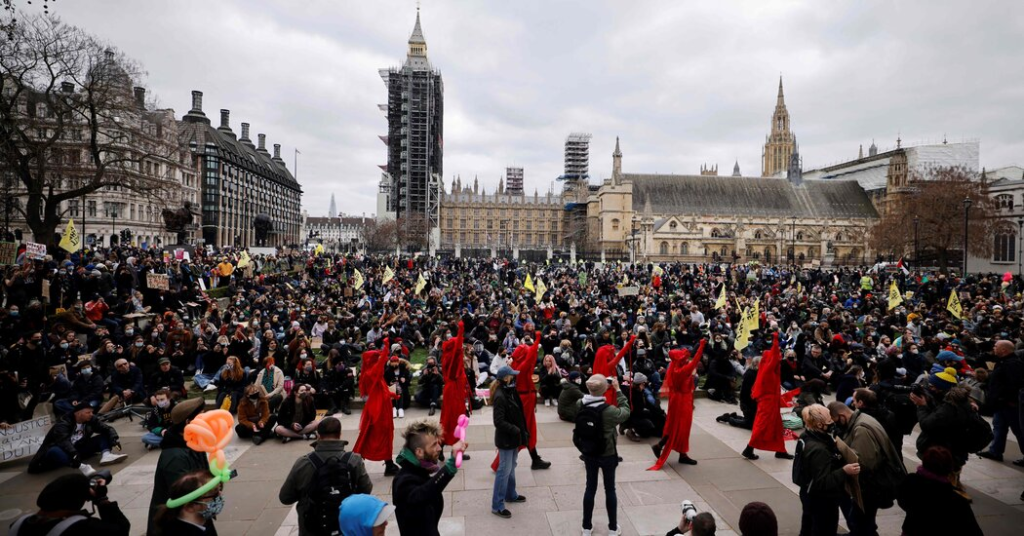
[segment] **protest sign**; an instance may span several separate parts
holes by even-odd
[[[624,286],[618,288],[619,296],[638,296],[640,288],[637,286]]]
[[[0,242],[0,265],[11,265],[16,264],[18,244],[14,242]]]
[[[146,278],[148,288],[156,290],[169,290],[169,277],[167,274],[147,273]]]
[[[0,431],[0,463],[6,462],[34,455],[40,447],[46,434],[52,426],[53,416],[47,415],[41,417],[13,424],[10,428]]]
[[[38,243],[27,242],[25,243],[26,249],[26,256],[30,259],[37,260],[41,260],[45,258],[46,254],[46,245]]]

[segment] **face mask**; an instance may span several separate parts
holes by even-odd
[[[162,401],[157,401],[157,406],[160,408],[166,408],[169,406],[170,402],[169,400],[166,400]]]
[[[130,336],[134,334],[134,330],[130,329],[125,330],[125,336]]]
[[[69,347],[69,343],[65,342],[61,342],[60,345],[61,349],[68,349]]]
[[[309,373],[310,372],[313,370],[313,367],[309,365],[308,365],[304,367],[305,372]]]
[[[92,372],[92,368],[82,368],[80,372],[83,376],[87,377],[91,376]]]
[[[251,395],[248,397],[250,401],[255,402],[253,403],[258,402],[259,398],[259,395]]]
[[[142,341],[137,341],[135,344],[136,347],[139,348],[143,347],[143,345],[144,345]]]
[[[199,504],[205,505],[207,509],[200,513],[202,517],[207,520],[211,519],[219,514],[223,511],[225,504],[224,498],[222,496],[218,496],[207,502],[200,502]]]
[[[10,316],[14,317],[18,317],[20,313],[19,311],[10,311]]]
[[[299,397],[303,399],[307,397],[309,393],[307,392],[300,392],[299,395]]]
[[[306,353],[301,353],[299,357],[301,358],[299,359],[304,359],[308,356],[307,355]]]

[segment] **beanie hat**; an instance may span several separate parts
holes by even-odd
[[[942,391],[947,391],[958,384],[955,368],[946,368],[943,372],[933,373],[929,374],[929,383],[934,387]]]
[[[963,357],[951,351],[947,350],[942,350],[936,357],[936,361],[940,362],[949,361],[963,361]]]
[[[767,504],[760,502],[751,502],[746,505],[741,512],[739,522],[740,532],[746,536],[778,536],[778,524],[777,519],[773,511]]]
[[[74,473],[61,476],[46,485],[38,497],[36,504],[41,510],[50,511],[68,510],[73,511],[81,510],[89,494],[90,483],[88,477],[80,473]]]
[[[568,380],[573,382],[581,377],[580,373],[577,371],[573,371],[568,374]]]
[[[632,381],[633,385],[637,385],[648,382],[647,376],[642,373],[638,372],[633,374]]]

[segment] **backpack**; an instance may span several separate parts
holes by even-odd
[[[609,404],[602,402],[598,404],[583,404],[576,416],[573,434],[573,443],[584,456],[598,457],[602,455],[605,450],[606,444],[604,433],[602,413]]]
[[[339,508],[342,500],[355,493],[355,474],[348,462],[353,452],[347,452],[340,457],[330,457],[325,461],[315,452],[308,455],[308,459],[314,465],[314,473],[307,490],[307,496],[310,500],[310,504],[303,515],[304,525],[310,534],[323,535],[340,535],[339,518]]]
[[[917,423],[917,408],[910,399],[908,394],[899,392],[895,392],[888,395],[883,402],[884,407],[893,413],[898,428],[903,435],[909,435]]]
[[[979,413],[969,408],[962,410],[967,413],[966,424],[965,428],[961,437],[968,453],[975,453],[984,449],[990,444],[994,437],[991,425],[981,417]]]

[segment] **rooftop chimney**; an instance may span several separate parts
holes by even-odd
[[[224,109],[220,110],[221,123],[219,128],[222,129],[230,130],[229,121],[230,110]]]
[[[258,151],[265,153],[267,152],[265,145],[266,134],[260,133],[258,135]]]
[[[194,90],[191,92],[192,96],[192,109],[184,115],[183,121],[197,123],[202,123],[209,124],[210,122],[203,112],[203,91]]]
[[[115,56],[115,54],[113,50],[109,48],[106,48],[104,52],[106,60],[109,61],[113,61]]]
[[[191,112],[197,112],[202,113],[203,91],[192,90],[192,107]]]
[[[145,109],[145,96],[146,92],[145,88],[136,86],[134,90],[135,101],[138,108]]]
[[[250,128],[250,124],[246,122],[241,122],[241,135],[240,140],[246,141],[249,140]]]
[[[273,147],[274,147],[273,158],[277,160],[281,160],[281,153],[280,155],[281,145],[279,144],[274,144]]]
[[[68,94],[72,94],[75,88],[74,83],[66,81],[61,83],[61,92]]]

